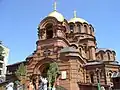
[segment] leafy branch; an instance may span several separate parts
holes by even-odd
[[[49,87],[54,86],[54,84],[58,75],[60,74],[59,70],[58,65],[55,61],[54,63],[51,63],[47,72],[47,78],[49,82]]]
[[[24,84],[25,83],[26,75],[27,74],[26,71],[26,67],[23,63],[21,64],[20,65],[15,73],[16,76],[21,82],[22,83]]]

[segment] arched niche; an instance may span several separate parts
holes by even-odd
[[[89,46],[89,59],[95,60],[96,58],[95,54],[96,50],[94,46]]]
[[[102,50],[99,51],[99,52],[101,60],[104,60],[104,56],[105,52]]]
[[[84,33],[89,34],[90,33],[88,29],[89,29],[89,25],[87,23],[83,23]]]
[[[80,48],[79,46],[79,50],[81,54],[82,56],[83,54],[83,50],[82,45]]]
[[[46,70],[48,66],[51,62],[52,63],[56,61],[50,58],[46,58],[44,59],[39,61],[35,66],[33,72],[33,74],[40,75],[44,72],[45,68]]]
[[[75,29],[75,33],[82,33],[82,23],[78,22],[75,23],[76,28]]]
[[[112,52],[110,50],[106,50],[106,53],[108,57],[108,59],[110,62],[113,58]]]
[[[113,60],[116,60],[116,52],[114,51],[112,51],[113,56]]]
[[[91,83],[95,83],[94,75],[95,77],[95,75],[93,71],[92,71],[88,74],[90,74],[90,81]]]
[[[103,56],[104,61],[108,61],[108,53],[106,53],[106,50]]]
[[[38,35],[39,39],[45,40],[43,39],[49,39],[55,37],[61,37],[65,38],[66,37],[65,33],[69,33],[68,32],[69,29],[70,31],[68,23],[65,19],[63,22],[59,22],[56,18],[52,17],[46,17],[46,18],[42,20],[38,27]]]
[[[58,24],[59,23],[56,18],[52,17],[47,17],[41,21],[39,25],[39,28],[40,30],[45,28],[45,27],[48,23],[52,23],[53,25],[54,26]]]
[[[94,33],[94,29],[92,25],[90,23],[89,27],[90,31],[90,35],[95,36]]]
[[[45,63],[42,65],[41,66],[39,69],[42,77],[45,77],[43,78],[47,77],[47,73],[50,65],[50,63]]]
[[[71,32],[74,32],[75,28],[75,24],[71,22],[70,24],[69,22],[69,27]]]
[[[84,33],[88,33],[88,30],[87,25],[84,25]]]
[[[56,26],[58,23],[57,19],[53,17],[48,17],[42,20],[40,23],[38,27],[38,38],[43,40],[47,38],[49,38],[53,36],[52,34],[54,34],[54,26]],[[51,33],[51,36],[48,34],[50,32]],[[49,35],[48,37],[47,35]],[[48,33],[46,34],[46,33]],[[50,28],[51,28],[51,29]],[[47,31],[47,32],[46,32]]]
[[[54,38],[53,37],[53,24],[52,23],[48,23],[45,27],[46,33],[46,39]]]
[[[87,58],[87,56],[84,49],[84,47],[85,46],[79,45],[79,50],[82,56],[82,57]]]

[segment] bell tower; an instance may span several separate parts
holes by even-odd
[[[47,72],[47,66],[49,66],[49,64],[53,62],[57,62],[59,65],[60,59],[60,50],[65,47],[68,47],[69,45],[69,43],[66,38],[66,32],[68,32],[69,28],[69,26],[67,20],[65,20],[64,16],[60,13],[57,11],[56,6],[56,1],[54,4],[54,10],[49,14],[48,15],[48,16],[43,19],[38,26],[38,40],[36,42],[37,46],[36,44],[36,49],[34,53],[33,52],[32,56],[31,56],[26,59],[30,62],[29,63],[27,67],[27,71],[28,77],[32,77],[32,79],[36,79],[37,84],[38,84],[39,79],[39,75],[41,75],[45,77],[46,75],[43,73]],[[61,65],[60,68],[61,70]],[[35,85],[37,86],[39,85]]]
[[[65,20],[63,15],[61,13],[57,12],[56,7],[56,1],[54,4],[54,11],[49,14],[46,18],[42,20],[38,27],[38,36],[39,40],[52,39],[50,38],[60,37],[65,38],[66,37],[65,34],[66,30],[66,26],[64,25],[66,22],[66,20]]]

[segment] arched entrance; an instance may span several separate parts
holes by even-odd
[[[53,59],[49,58],[45,58],[45,59],[39,61],[35,66],[34,70],[33,71],[33,76],[32,74],[33,78],[30,80],[32,80],[34,84],[35,81],[35,84],[36,90],[40,90],[39,89],[41,82],[41,76],[44,80],[46,78],[47,80],[47,74],[50,64],[54,62]]]
[[[50,58],[46,58],[41,60],[35,65],[33,72],[33,74],[38,75],[42,75],[45,76],[41,73],[43,73],[47,72],[48,69],[50,64],[56,61]]]
[[[40,72],[40,75],[44,78],[48,77],[47,76],[47,74],[50,64],[51,63],[46,63],[40,66],[42,67],[39,68]]]
[[[40,89],[42,81],[41,78],[41,76],[44,80],[46,78],[47,81],[47,73],[49,68],[50,62],[46,62],[48,63],[43,63],[41,66],[38,62],[39,66],[36,65],[35,69],[34,67],[34,72],[33,73],[30,77],[30,81],[31,81],[35,89],[36,90],[43,90],[41,89]],[[47,87],[48,85],[48,80],[47,82]],[[43,83],[42,85],[44,85]]]
[[[46,59],[40,60],[35,66],[33,74],[34,75],[34,79],[33,77],[35,84],[36,82],[36,89],[38,90],[38,87],[42,87],[40,86],[48,88],[55,87],[56,86],[56,82],[58,77],[60,74],[58,67],[58,65],[55,60],[48,58]],[[49,73],[48,71],[49,69]]]

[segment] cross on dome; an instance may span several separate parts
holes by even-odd
[[[74,11],[74,18],[78,17],[77,16],[77,13],[75,9]]]
[[[74,23],[78,22],[83,23],[89,23],[87,21],[81,18],[77,17],[77,13],[75,9],[74,12],[74,17],[69,20],[68,22],[70,23],[70,22]]]
[[[57,9],[57,4],[56,0],[55,0],[54,5],[54,11],[58,10]]]
[[[57,8],[57,4],[56,0],[55,0],[54,5],[54,11],[49,14],[48,17],[52,17],[56,18],[59,22],[63,22],[64,20],[64,16],[56,10]]]

